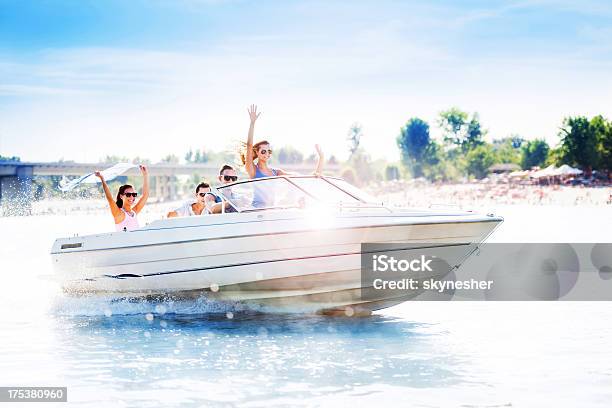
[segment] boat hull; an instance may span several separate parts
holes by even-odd
[[[159,223],[141,231],[57,240],[53,248],[52,256],[56,274],[65,293],[71,296],[109,295],[132,298],[191,298],[204,297],[213,301],[242,305],[255,310],[267,312],[302,312],[364,314],[408,300],[418,295],[419,291],[405,291],[401,293],[371,293],[372,287],[362,287],[361,272],[362,243],[423,244],[443,247],[461,244],[456,256],[456,263],[462,262],[502,221],[499,217],[484,217],[471,214],[424,216],[404,214],[330,217],[328,225],[318,225],[310,219],[299,214],[294,218],[279,213],[262,216],[253,214],[229,214],[212,217],[195,217],[203,220],[180,220],[173,223]],[[227,220],[240,221],[228,226]]]

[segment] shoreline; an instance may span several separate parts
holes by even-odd
[[[400,205],[410,207],[430,207],[439,205],[457,207],[463,209],[477,207],[501,205],[560,206],[571,207],[582,206],[587,207],[612,205],[612,187],[593,187],[552,185],[548,186],[504,184],[468,183],[460,184],[443,184],[392,182],[388,182],[368,189],[371,194],[392,205]]]
[[[396,181],[369,186],[364,189],[387,205],[393,207],[423,208],[446,207],[461,209],[470,209],[497,206],[527,206],[594,207],[612,207],[612,187],[561,186],[557,185],[547,186],[473,183],[457,184],[440,184],[400,182]],[[92,214],[90,215],[103,214],[108,210],[106,201],[101,197],[97,199],[49,199],[32,202],[32,216],[47,215]],[[167,212],[181,205],[187,197],[178,200],[168,201],[157,201],[153,199],[148,202],[143,214],[146,218],[157,219],[164,217]]]

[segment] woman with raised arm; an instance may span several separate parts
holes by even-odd
[[[250,124],[245,151],[241,153],[241,159],[250,178],[253,179],[285,175],[290,175],[282,169],[268,167],[268,161],[273,153],[269,143],[265,139],[253,144],[255,122],[260,116],[255,105],[251,105],[248,110],[250,120]],[[275,193],[276,183],[261,183],[253,185],[253,196],[252,207],[257,208],[275,207]],[[318,162],[314,172],[320,176],[325,158],[319,145],[315,145],[318,155]]]
[[[139,167],[143,177],[143,194],[136,204],[134,204],[138,195],[132,186],[127,184],[120,187],[115,200],[113,198],[110,190],[100,171],[96,171],[95,175],[101,180],[104,192],[114,219],[117,231],[131,231],[139,228],[137,216],[144,207],[149,196],[149,187],[148,172],[145,166],[141,165]]]
[[[290,174],[279,168],[272,168],[268,166],[268,161],[272,153],[269,142],[265,140],[259,141],[253,144],[255,122],[259,117],[261,113],[258,113],[256,105],[251,105],[248,111],[250,119],[250,124],[247,141],[244,152],[241,152],[241,160],[250,178],[256,178],[269,177]],[[318,160],[314,175],[320,175],[324,164],[324,156],[319,144],[315,145],[318,156]],[[255,158],[258,161],[255,163]]]

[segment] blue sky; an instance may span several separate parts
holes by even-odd
[[[374,2],[185,0],[79,1],[0,1],[0,154],[20,155],[24,160],[55,160],[61,158],[92,162],[107,154],[150,157],[155,160],[171,152],[181,156],[188,148],[228,149],[245,136],[248,125],[246,105],[257,102],[263,112],[255,135],[271,140],[275,146],[294,145],[309,154],[317,141],[331,154],[346,155],[345,135],[352,122],[361,122],[365,134],[362,145],[375,157],[398,158],[394,139],[399,129],[410,117],[418,116],[431,123],[433,136],[440,136],[434,122],[439,111],[454,106],[478,113],[491,138],[519,134],[527,138],[544,137],[554,144],[558,127],[564,115],[612,115],[612,2],[589,0],[584,2],[543,0],[509,1],[378,1]]]

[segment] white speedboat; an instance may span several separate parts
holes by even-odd
[[[451,266],[456,268],[503,221],[501,217],[461,211],[392,209],[384,206],[347,182],[337,178],[309,176],[281,176],[236,182],[216,189],[230,211],[221,214],[158,220],[138,230],[58,239],[52,247],[53,266],[65,293],[74,296],[105,294],[125,298],[153,297],[172,298],[193,298],[202,296],[215,301],[236,303],[261,311],[334,313],[338,312],[365,313],[400,303],[417,295],[417,291],[405,291],[391,295],[385,291],[373,292],[371,287],[363,287],[361,276],[361,244],[366,243],[392,244],[407,243],[459,248]]]

